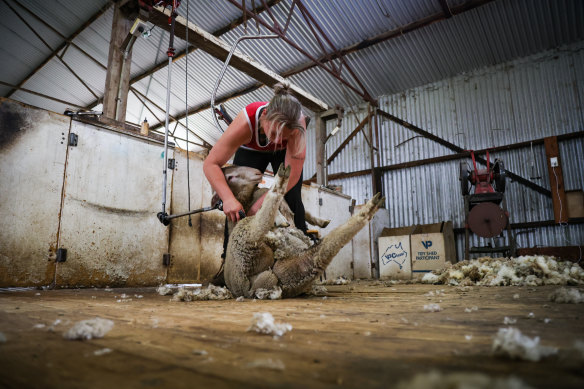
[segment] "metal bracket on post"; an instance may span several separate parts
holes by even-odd
[[[162,262],[163,266],[168,267],[171,265],[171,257],[169,253],[165,253],[164,255],[163,253],[163,260]]]
[[[78,144],[78,135],[74,133],[70,133],[68,139],[68,146],[76,147]]]
[[[67,249],[63,248],[58,248],[56,254],[56,261],[57,263],[61,263],[66,262],[67,256]]]

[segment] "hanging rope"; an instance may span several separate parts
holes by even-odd
[[[185,68],[185,102],[186,122],[186,145],[187,167],[187,185],[188,207],[188,211],[191,211],[190,179],[189,137],[189,126],[188,103],[188,64],[189,44],[189,1],[187,1],[186,12],[186,41]],[[188,224],[192,228],[192,222],[191,215],[189,215]]]

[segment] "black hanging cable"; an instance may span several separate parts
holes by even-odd
[[[190,183],[190,178],[189,137],[189,128],[188,105],[188,71],[189,37],[189,1],[187,0],[186,13],[186,42],[185,69],[185,112],[187,112],[186,119],[186,144],[187,166],[187,183],[188,205],[188,211],[191,212],[191,206]],[[188,225],[192,228],[192,221],[191,216],[189,213]]]

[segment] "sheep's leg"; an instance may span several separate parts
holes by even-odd
[[[290,166],[284,168],[281,164],[277,172],[275,182],[271,189],[268,191],[261,207],[252,220],[249,230],[249,242],[255,242],[261,240],[269,230],[273,228],[276,215],[285,193],[289,178],[291,169]]]
[[[316,226],[322,228],[326,228],[330,222],[330,220],[323,219],[315,216],[310,213],[309,211],[305,211],[305,218],[306,222],[314,226]]]
[[[247,296],[253,298],[254,293],[258,289],[265,289],[269,290],[273,289],[278,286],[278,279],[275,275],[271,269],[269,269],[262,272],[257,275],[250,278],[251,286],[249,292]]]
[[[336,228],[324,237],[318,247],[318,252],[315,258],[315,265],[326,268],[334,256],[371,220],[379,207],[384,203],[385,199],[378,193],[356,214],[351,217],[346,223]]]
[[[326,268],[335,256],[371,219],[381,204],[383,204],[385,199],[378,194],[363,207],[360,212],[350,218],[347,222],[333,230],[328,235],[323,238],[319,244],[295,256],[281,260],[276,261],[273,270],[280,282],[285,297],[291,297],[306,291],[315,278],[319,276]]]

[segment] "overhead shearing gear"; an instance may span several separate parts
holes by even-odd
[[[215,105],[215,100],[218,88],[223,77],[226,71],[230,60],[237,46],[241,41],[249,39],[271,39],[280,37],[277,35],[256,35],[252,36],[248,35],[245,35],[238,38],[234,43],[228,55],[222,68],[219,76],[216,82],[211,98],[211,107],[213,114],[213,118],[216,126],[219,131],[223,133],[223,130],[219,123],[216,112],[219,110]]]
[[[222,210],[223,203],[220,201],[211,206],[202,208],[184,213],[180,214],[171,215],[161,212],[158,213],[157,216],[159,220],[163,225],[167,226],[170,224],[170,220],[180,217],[191,215],[198,213],[205,212],[213,210]]]
[[[177,12],[176,11],[180,3],[180,0],[174,0],[172,1],[161,1],[156,3],[156,5],[162,5],[165,9],[168,5],[172,7],[172,11],[169,18],[170,32],[169,46],[167,51],[168,61],[167,93],[166,100],[165,125],[164,150],[163,167],[162,202],[162,210],[158,215],[159,220],[165,224],[164,220],[169,217],[165,211],[166,205],[166,193],[167,189],[168,149],[169,120],[170,102],[171,74],[172,64],[172,60],[174,56],[175,50],[173,46],[174,40],[174,29]]]

